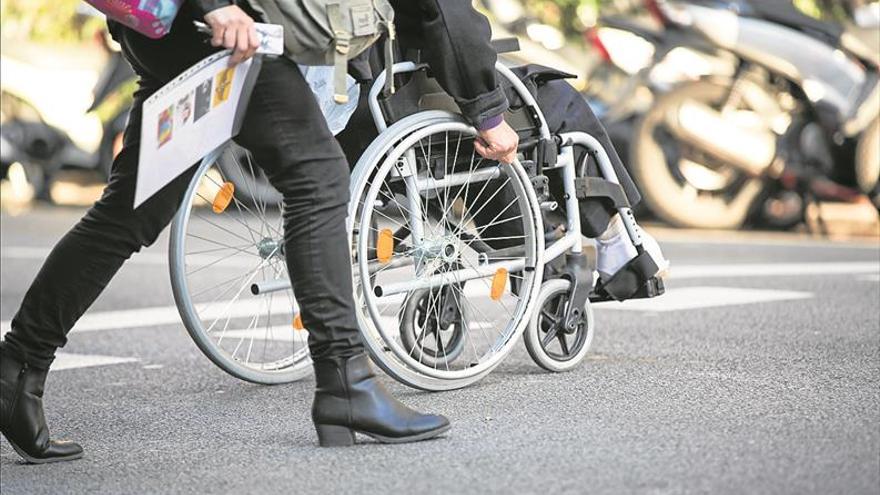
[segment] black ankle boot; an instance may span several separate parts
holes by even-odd
[[[17,453],[30,463],[45,463],[77,459],[83,456],[83,450],[80,445],[69,441],[58,441],[50,440],[48,427],[45,420],[42,401],[48,370],[37,369],[19,361],[3,353],[0,357],[0,431]]]
[[[313,419],[321,446],[347,446],[355,443],[355,432],[363,433],[383,443],[403,443],[424,440],[440,435],[451,428],[447,418],[437,415],[421,414],[407,407],[392,397],[373,374],[366,353],[346,358],[335,358],[316,361],[314,365],[316,378],[316,389],[312,412]]]

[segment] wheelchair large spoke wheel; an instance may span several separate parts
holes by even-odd
[[[536,300],[541,281],[543,241],[540,209],[526,173],[519,164],[501,164],[481,159],[473,149],[474,130],[461,122],[436,123],[406,134],[377,159],[374,168],[353,191],[357,207],[352,224],[354,286],[361,329],[374,358],[383,369],[402,382],[421,389],[442,390],[467,386],[485,376],[511,351],[523,329]]]
[[[307,376],[312,369],[307,344],[307,332],[302,327],[297,305],[290,287],[284,254],[282,215],[283,207],[278,198],[251,190],[259,182],[260,172],[247,154],[227,152],[223,168],[206,162],[201,165],[192,179],[172,228],[170,248],[171,279],[175,299],[185,327],[200,349],[221,369],[243,380],[265,384],[286,383]]]

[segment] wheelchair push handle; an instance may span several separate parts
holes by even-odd
[[[493,39],[489,42],[497,54],[517,52],[521,50],[518,38],[514,37],[508,37],[506,38],[501,38]]]

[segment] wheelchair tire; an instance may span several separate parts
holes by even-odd
[[[524,334],[524,341],[528,352],[536,364],[549,372],[562,372],[569,371],[578,366],[588,353],[593,339],[595,323],[593,312],[589,300],[586,302],[584,310],[585,322],[570,335],[558,328],[568,299],[567,295],[570,287],[570,281],[562,279],[553,279],[544,283],[538,300],[537,309],[532,315]],[[558,352],[554,347],[558,346]]]
[[[511,187],[516,193],[507,208],[517,205],[509,220],[522,223],[523,254],[509,260],[510,276],[521,280],[518,295],[509,290],[510,279],[491,303],[488,277],[495,283],[503,266],[500,262],[478,263],[470,234],[479,237],[479,226],[452,225],[453,205],[478,172],[471,159],[470,175],[462,176],[447,168],[452,135],[458,146],[475,135],[475,131],[458,117],[446,112],[433,111],[416,114],[401,120],[382,133],[360,159],[354,171],[349,220],[356,309],[362,335],[374,361],[393,378],[415,388],[436,391],[465,387],[481,379],[495,368],[513,348],[524,328],[538,295],[543,269],[543,231],[540,207],[525,170],[517,165],[488,165],[478,173],[498,173],[499,188]],[[412,298],[428,287],[460,287],[461,313],[467,321],[462,351],[454,360],[420,360],[417,347],[405,346],[400,319]],[[481,192],[469,203],[462,198],[465,220],[477,204],[483,204],[491,195],[483,192],[494,179],[473,182]],[[413,180],[422,184],[418,194],[412,194],[416,186],[400,176],[400,167],[412,162],[417,147],[419,155]],[[375,246],[374,219],[379,221],[379,229],[394,249],[386,248],[385,260],[370,257],[371,253],[384,251]],[[456,186],[441,186],[442,181],[428,171],[428,163],[442,167],[447,183],[464,180]],[[422,242],[414,245],[412,231],[418,225],[426,226]],[[435,156],[430,143],[442,143],[445,136],[444,151]],[[427,213],[432,202],[439,205],[440,216]],[[424,285],[408,289],[410,283]],[[454,170],[458,154],[451,161]]]
[[[201,351],[215,364],[228,373],[242,380],[266,385],[293,382],[312,373],[311,359],[306,341],[307,332],[297,329],[294,323],[298,309],[290,287],[255,296],[250,289],[253,283],[278,281],[288,278],[283,253],[283,231],[280,205],[268,205],[249,193],[238,199],[239,186],[214,161],[206,159],[197,169],[187,189],[172,225],[169,248],[169,261],[173,295],[185,328]],[[224,185],[231,184],[226,204],[218,200]],[[239,162],[241,176],[247,176],[252,168]]]

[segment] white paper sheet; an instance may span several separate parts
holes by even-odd
[[[170,82],[145,101],[143,108],[138,174],[134,205],[138,206],[214,149],[231,139],[238,105],[247,75],[253,64],[253,60],[248,60],[232,68],[228,67],[229,54],[221,52],[206,58]]]
[[[228,67],[229,51],[222,51],[205,58],[164,86],[146,100],[143,106],[138,174],[134,202],[135,208],[141,204],[209,153],[230,140],[236,132],[245,107],[242,95],[249,96],[260,62],[250,59],[232,68]],[[283,33],[280,25],[257,24],[257,31],[262,39],[258,54],[279,55],[283,49]]]

